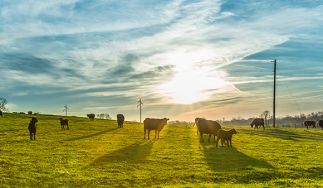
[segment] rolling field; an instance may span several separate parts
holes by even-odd
[[[208,143],[205,136],[205,143],[200,144],[196,132],[196,128],[187,127],[180,125],[166,125],[159,140],[143,140],[143,125],[138,123],[125,122],[124,128],[118,130],[116,121],[108,120],[100,120],[90,121],[84,118],[70,118],[70,130],[61,130],[57,116],[38,116],[36,141],[29,141],[28,125],[30,118],[26,115],[20,115],[6,114],[5,118],[0,118],[0,187],[109,187],[221,187],[323,187],[323,131],[319,129],[288,128],[259,130],[254,130],[248,127],[235,127],[239,133],[233,136],[233,148],[222,147],[216,148],[214,142]],[[153,131],[150,138],[154,138]]]

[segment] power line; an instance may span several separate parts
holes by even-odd
[[[64,107],[63,112],[65,112],[66,117],[69,109],[67,105],[67,103]]]

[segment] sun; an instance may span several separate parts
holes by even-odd
[[[208,75],[208,71],[203,69],[197,70],[189,70],[177,72],[173,78],[160,85],[158,89],[164,96],[168,97],[171,102],[179,104],[190,104],[208,99],[214,91],[223,87],[226,85],[226,82],[222,79],[218,77]]]

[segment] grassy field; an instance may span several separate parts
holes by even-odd
[[[277,129],[255,130],[248,127],[235,127],[239,133],[233,137],[233,148],[222,147],[216,148],[213,142],[200,144],[197,137],[195,128],[178,125],[166,125],[159,140],[143,140],[143,125],[126,121],[123,129],[117,129],[116,121],[104,120],[90,121],[84,118],[70,118],[70,130],[61,130],[58,117],[50,116],[38,116],[39,121],[37,130],[36,141],[30,141],[27,128],[30,118],[26,115],[18,115],[6,114],[5,118],[0,119],[0,187],[96,187],[100,186],[127,187],[219,187],[323,187],[323,131],[318,129],[286,128]]]

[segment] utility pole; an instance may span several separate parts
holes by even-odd
[[[274,59],[274,81],[273,96],[273,128],[275,128],[276,124],[275,119],[276,121],[276,67],[277,61],[278,60]]]
[[[63,112],[65,111],[65,115],[67,116],[68,110],[69,109],[67,105],[67,103],[64,107]]]
[[[140,97],[140,100],[138,101],[139,105],[138,103],[137,108],[139,107],[140,111],[140,124],[142,121],[141,122],[142,117],[141,119],[142,115],[142,107],[143,103]]]

